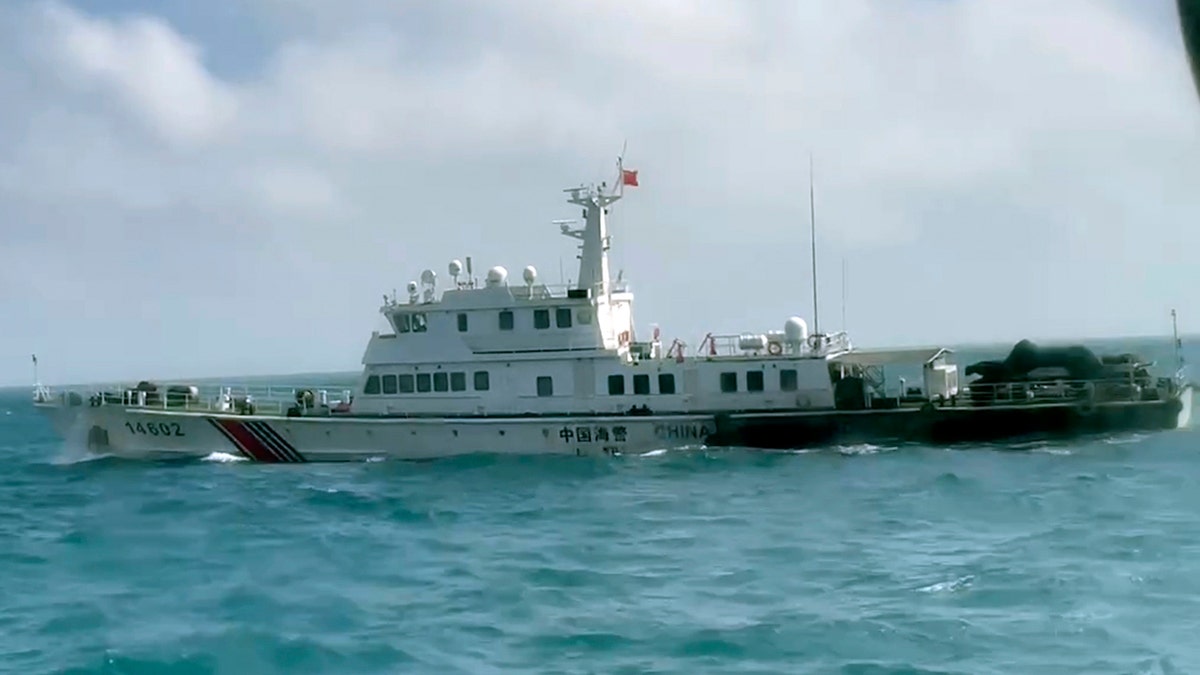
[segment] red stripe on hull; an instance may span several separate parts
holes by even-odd
[[[218,418],[214,421],[223,428],[247,455],[260,462],[274,463],[281,462],[280,458],[267,447],[238,420]]]

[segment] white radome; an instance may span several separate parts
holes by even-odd
[[[507,270],[502,266],[495,266],[488,270],[486,280],[488,286],[499,286],[505,283],[507,279]]]

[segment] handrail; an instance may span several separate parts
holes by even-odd
[[[587,290],[592,299],[605,295],[603,284],[598,282],[581,288],[578,284],[566,283],[543,283],[537,280],[532,285],[507,281],[499,287],[508,289],[517,300],[577,300],[569,296],[572,291]],[[461,291],[478,290],[488,288],[487,284],[460,280],[456,285],[452,284],[435,290],[433,296],[427,296],[424,291],[403,299],[395,295],[385,296],[380,311],[384,313],[394,311],[423,311],[431,305],[435,305],[441,302],[443,294],[448,291]],[[624,293],[629,291],[630,286],[627,281],[610,280],[608,291],[612,293]]]
[[[1077,400],[1095,402],[1127,402],[1153,400],[1170,396],[1178,385],[1173,377],[1130,377],[1072,380],[1062,379],[995,382],[991,383],[972,382],[961,386],[960,395],[975,403],[1026,403]]]
[[[783,348],[780,353],[794,356],[803,354],[816,356],[836,353],[853,349],[848,333],[842,331],[834,333],[810,335],[799,344],[790,344],[779,336],[764,335],[767,339],[762,349],[752,348],[743,348],[741,342],[744,337],[759,337],[753,334],[719,334],[707,333],[693,352],[695,356],[708,358],[726,356],[742,356],[766,353],[770,353],[767,348],[771,342],[779,342]]]
[[[326,386],[316,385],[240,384],[236,385],[207,383],[159,383],[155,382],[126,386],[106,386],[89,388],[86,398],[88,404],[93,406],[116,405],[127,407],[184,411],[253,413],[258,412],[310,414],[314,412],[347,412],[353,399],[353,388],[345,385]]]

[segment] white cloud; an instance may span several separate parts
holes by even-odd
[[[257,167],[244,173],[244,181],[267,208],[288,216],[317,212],[326,213],[337,204],[336,190],[326,177],[310,167],[300,166],[275,165]]]
[[[236,99],[226,86],[212,77],[202,64],[200,50],[161,20],[150,16],[140,16],[113,21],[91,18],[58,1],[40,5],[42,23],[39,27],[47,40],[46,51],[59,61],[58,73],[69,78],[83,90],[115,95],[126,108],[169,142],[188,143],[212,140],[230,123],[236,113]]]
[[[276,39],[234,78],[212,70],[204,58],[222,42],[153,15],[91,15],[61,3],[24,5],[0,28],[0,270],[19,293],[0,293],[1,306],[88,305],[87,330],[115,334],[135,325],[155,346],[81,337],[78,317],[21,306],[25,326],[0,337],[0,350],[22,355],[41,345],[79,377],[355,367],[380,292],[399,286],[428,266],[473,253],[479,267],[534,264],[547,275],[562,259],[572,275],[573,250],[548,221],[575,213],[558,199],[558,187],[612,177],[612,158],[626,139],[643,184],[614,213],[615,263],[638,285],[639,318],[692,341],[707,331],[776,328],[780,318],[808,308],[808,151],[816,156],[819,220],[826,306],[839,296],[837,268],[847,255],[851,270],[851,325],[869,343],[1143,331],[1165,325],[1165,306],[1200,317],[1185,287],[1196,283],[1200,116],[1179,46],[1096,1],[746,3],[734,0],[655,0],[642,3],[450,0],[431,4],[257,0],[262,22]]]

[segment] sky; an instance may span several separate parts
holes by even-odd
[[[704,334],[777,331],[791,314],[813,321],[810,255],[809,156],[813,157],[821,329],[847,329],[857,344],[871,347],[1170,334],[1170,308],[1178,308],[1183,332],[1200,332],[1200,105],[1190,81],[1172,0],[763,0],[571,1],[225,0],[5,0],[0,12],[0,385],[30,382],[32,352],[47,383],[356,370],[370,332],[381,327],[380,300],[430,267],[444,280],[448,261],[472,256],[476,268],[536,266],[549,283],[576,269],[574,241],[558,235],[554,220],[579,216],[560,190],[613,177],[620,149],[641,183],[612,209],[613,265],[633,285],[637,330],[697,345]]]

